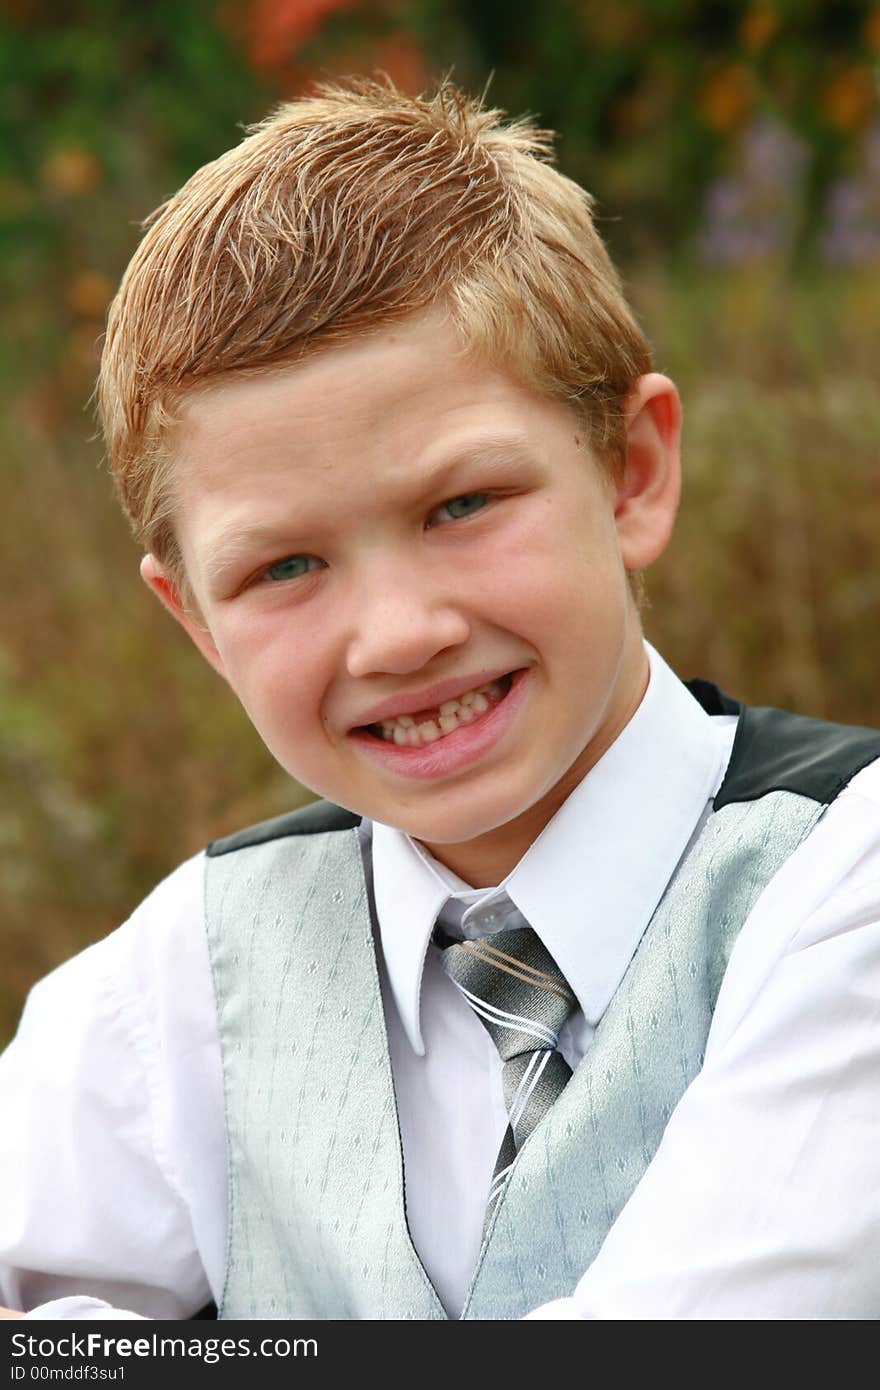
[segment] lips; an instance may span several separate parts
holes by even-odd
[[[375,735],[368,727],[351,729],[349,736],[362,757],[392,777],[423,783],[435,782],[464,773],[491,757],[504,743],[532,689],[534,672],[530,666],[512,672],[507,694],[472,721],[431,741],[404,746]]]
[[[510,691],[513,676],[505,676],[474,691],[465,692],[460,700],[451,700],[432,710],[424,710],[415,715],[401,715],[399,719],[385,720],[367,727],[367,732],[376,737],[394,741],[398,746],[406,743],[413,745],[447,736],[463,724],[468,724],[483,717],[485,712],[501,702]]]
[[[459,698],[463,694],[496,681],[505,680],[516,672],[508,668],[494,668],[478,672],[471,676],[453,677],[444,682],[410,694],[402,692],[363,712],[359,724],[351,726],[350,733],[370,731],[370,726],[380,724],[382,720],[393,719],[402,715],[432,717],[444,702]]]

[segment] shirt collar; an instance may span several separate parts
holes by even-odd
[[[731,749],[730,719],[712,720],[650,644],[646,644],[650,665],[650,681],[642,702],[617,739],[575,789],[501,885],[486,889],[471,889],[404,832],[379,823],[373,825],[372,857],[375,903],[390,988],[411,1045],[420,1056],[424,1051],[419,1015],[421,977],[433,927],[447,900],[460,903],[464,918],[506,896],[537,931],[576,994],[586,1019],[593,1024],[602,1016],[675,869],[720,782]]]

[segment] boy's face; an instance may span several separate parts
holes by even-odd
[[[270,374],[226,381],[189,397],[175,441],[179,541],[202,623],[184,611],[151,556],[144,561],[144,576],[235,691],[269,749],[293,777],[326,798],[412,834],[475,886],[496,881],[511,868],[635,711],[646,687],[647,665],[626,571],[650,563],[667,539],[677,499],[677,403],[670,383],[651,376],[631,403],[629,464],[616,485],[589,455],[573,413],[463,354],[445,319],[428,315]]]

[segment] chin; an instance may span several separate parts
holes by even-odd
[[[414,838],[430,844],[443,845],[459,845],[471,842],[498,831],[517,820],[529,808],[527,804],[513,808],[498,809],[493,813],[487,811],[482,814],[462,814],[454,810],[444,815],[431,815],[409,819],[407,824],[399,824],[399,828]]]

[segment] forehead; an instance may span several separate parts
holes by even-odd
[[[567,430],[573,419],[566,410],[519,383],[502,367],[476,361],[466,350],[446,319],[434,313],[323,351],[299,364],[222,380],[190,395],[184,402],[170,442],[180,476],[182,498],[194,484],[200,488],[218,483],[221,475],[252,466],[282,470],[335,469],[354,454],[365,464],[380,461],[384,469],[409,471],[420,462],[485,435],[532,435],[537,443],[550,417],[562,415]]]

